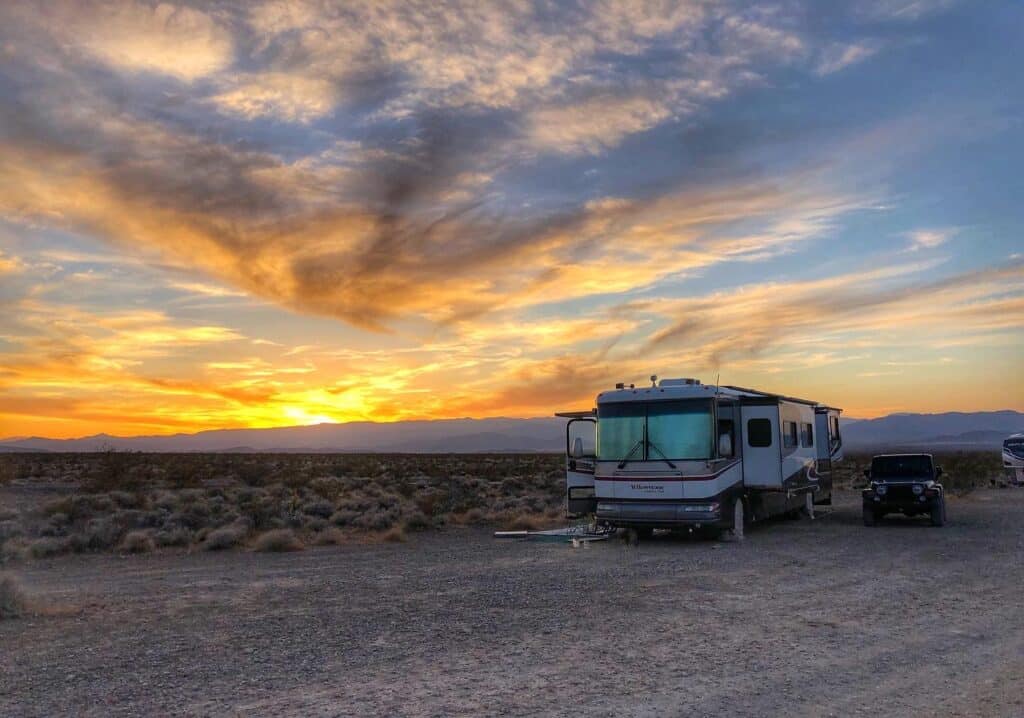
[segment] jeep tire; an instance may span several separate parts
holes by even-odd
[[[932,504],[930,512],[931,526],[940,527],[944,525],[946,518],[945,503],[944,496],[940,495]]]
[[[876,525],[879,517],[873,507],[869,505],[863,505],[863,522],[865,526],[872,527]]]

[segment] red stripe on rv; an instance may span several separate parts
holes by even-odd
[[[740,463],[735,461],[713,474],[688,476],[673,476],[669,477],[661,476],[644,476],[640,475],[620,476],[601,476],[595,475],[595,481],[613,481],[626,482],[649,481],[679,482],[682,481],[705,481],[714,479]]]

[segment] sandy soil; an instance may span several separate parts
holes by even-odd
[[[788,715],[1024,715],[1024,491],[985,491],[951,502],[946,528],[896,518],[874,529],[861,527],[857,495],[844,495],[831,514],[817,520],[783,521],[752,529],[742,544],[659,538],[631,548],[618,540],[575,550],[565,545],[496,541],[480,529],[416,535],[409,543],[314,548],[298,554],[272,555],[245,553],[69,556],[16,568],[26,587],[51,606],[51,615],[0,623],[0,716],[96,715],[509,715]]]

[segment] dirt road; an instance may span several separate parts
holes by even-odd
[[[775,523],[751,530],[743,544],[656,538],[635,548],[616,541],[576,550],[562,545],[494,541],[486,531],[465,529],[418,535],[407,544],[325,547],[285,556],[245,553],[69,556],[16,569],[30,591],[73,612],[0,623],[0,715],[412,715],[736,715],[1024,715],[1024,491],[985,491],[950,503],[950,524],[938,530],[921,521],[892,520],[874,530],[862,527],[856,495],[844,495],[831,514],[818,520]]]

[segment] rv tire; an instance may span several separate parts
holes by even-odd
[[[744,538],[746,528],[750,522],[746,505],[742,496],[738,496],[733,500],[732,511],[733,522],[732,533],[736,539],[741,540]]]

